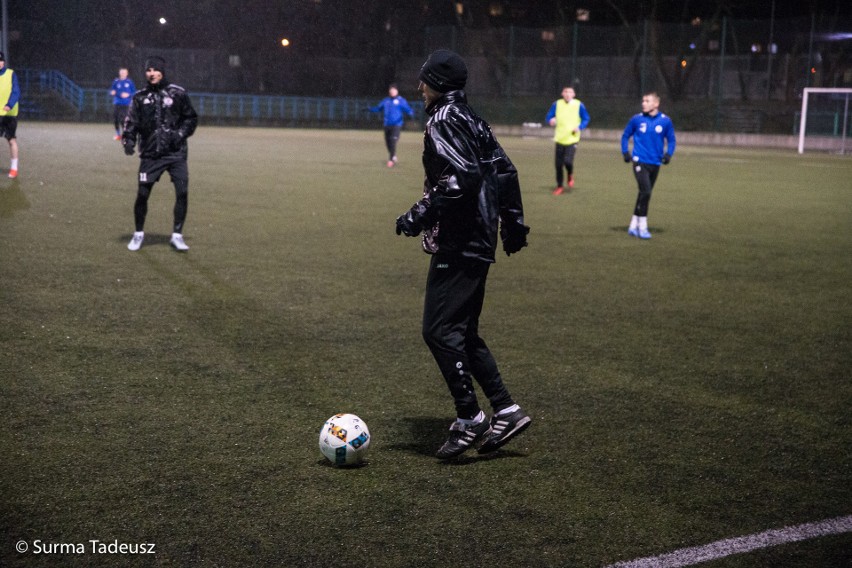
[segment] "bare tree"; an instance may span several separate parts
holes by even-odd
[[[663,51],[658,40],[659,36],[660,22],[653,22],[651,27],[652,33],[651,49],[658,70],[666,86],[667,91],[672,100],[681,100],[686,94],[688,85],[699,60],[707,53],[708,37],[711,31],[718,28],[724,3],[720,1],[716,3],[713,15],[709,20],[702,20],[695,22],[688,22],[688,2],[684,2],[684,11],[681,17],[680,32],[686,26],[699,28],[699,34],[697,38],[691,40],[682,33],[678,39],[678,46],[679,50],[674,59],[669,59],[669,65],[665,61]],[[692,44],[694,48],[688,48]]]
[[[713,29],[717,29],[725,6],[725,0],[716,0],[713,15],[707,20],[689,21],[689,2],[684,2],[677,42],[678,51],[674,54],[666,52],[663,39],[667,29],[657,16],[659,0],[648,0],[646,4],[645,20],[647,32],[638,33],[639,27],[628,19],[621,1],[607,0],[607,4],[618,16],[634,43],[634,71],[637,86],[642,83],[642,72],[641,59],[644,54],[649,55],[654,64],[657,75],[663,82],[667,96],[674,101],[682,99],[686,94],[689,83],[699,60],[706,55],[709,36]],[[683,30],[697,27],[700,31],[696,39],[689,39]],[[692,43],[695,48],[689,48]]]

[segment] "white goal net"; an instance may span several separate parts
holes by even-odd
[[[852,88],[805,88],[803,92],[801,113],[799,118],[798,139],[798,153],[802,154],[806,150],[835,152],[843,154],[852,153],[852,143],[848,139],[852,133]]]

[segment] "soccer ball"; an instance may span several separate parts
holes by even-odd
[[[370,444],[371,437],[366,423],[354,414],[341,413],[333,416],[326,421],[319,434],[319,445],[321,453],[336,466],[349,466],[358,464],[365,458]]]

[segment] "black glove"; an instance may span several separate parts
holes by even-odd
[[[670,163],[671,159],[671,155],[667,153],[662,156],[662,164],[666,165]]]
[[[124,151],[127,156],[131,156],[134,154],[135,148],[135,143],[129,140],[127,140],[123,142]]]
[[[631,162],[632,159],[630,153],[628,152],[623,152],[623,158],[625,163],[627,163]]]
[[[396,226],[395,230],[397,235],[405,234],[406,236],[413,237],[418,235],[420,231],[415,228],[411,222],[407,215],[400,215],[396,220]]]
[[[513,224],[511,232],[506,225],[501,225],[500,232],[504,250],[507,256],[518,252],[528,245],[526,237],[530,230],[529,226]]]

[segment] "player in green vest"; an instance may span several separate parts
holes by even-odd
[[[6,67],[4,54],[0,51],[0,104],[4,105],[0,109],[0,134],[7,139],[10,149],[10,168],[8,176],[16,179],[18,175],[18,147],[16,138],[17,120],[19,108],[20,89],[16,75],[13,70]]]
[[[563,169],[567,170],[569,191],[574,186],[573,163],[577,145],[580,139],[580,132],[587,127],[590,117],[584,105],[576,96],[573,88],[567,86],[562,89],[562,98],[554,102],[551,106],[546,117],[548,124],[555,127],[554,139],[555,145],[555,162],[557,186],[553,192],[554,195],[561,195],[564,191],[563,182],[564,178]]]

